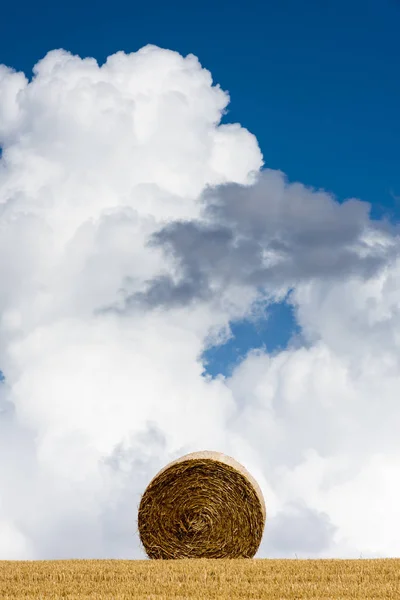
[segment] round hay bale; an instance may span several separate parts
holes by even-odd
[[[221,453],[204,451],[188,454],[172,462],[158,472],[148,485],[141,499],[138,516],[138,526],[140,539],[149,558],[154,559],[208,558],[253,558],[260,544],[266,519],[265,501],[257,483],[244,467],[232,458]]]

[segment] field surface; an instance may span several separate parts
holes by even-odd
[[[0,599],[5,600],[18,598],[52,600],[126,600],[130,599],[151,600],[251,600],[299,600],[304,599],[327,600],[345,600],[400,599],[400,559],[348,560],[289,560],[255,559],[229,560],[186,559],[166,561],[150,560],[77,560],[43,561],[0,561]]]

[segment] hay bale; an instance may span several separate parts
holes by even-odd
[[[152,559],[206,558],[253,558],[260,544],[266,519],[266,511],[263,495],[257,483],[244,467],[230,457],[218,452],[205,451],[188,454],[172,462],[158,472],[148,485],[141,499],[138,516],[138,526],[140,538],[148,557]]]

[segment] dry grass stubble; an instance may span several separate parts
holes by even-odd
[[[242,559],[232,560],[184,559],[180,560],[88,560],[56,561],[0,561],[0,596],[1,600],[124,600],[384,600],[398,600],[400,596],[400,559],[368,560],[292,560]]]

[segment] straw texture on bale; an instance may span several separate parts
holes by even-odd
[[[263,495],[257,483],[244,467],[226,454],[208,451],[188,454],[172,462],[158,472],[148,485],[141,499],[138,516],[138,526],[140,538],[148,557],[152,559],[209,558],[252,558],[256,553],[261,541],[266,519],[266,511]]]

